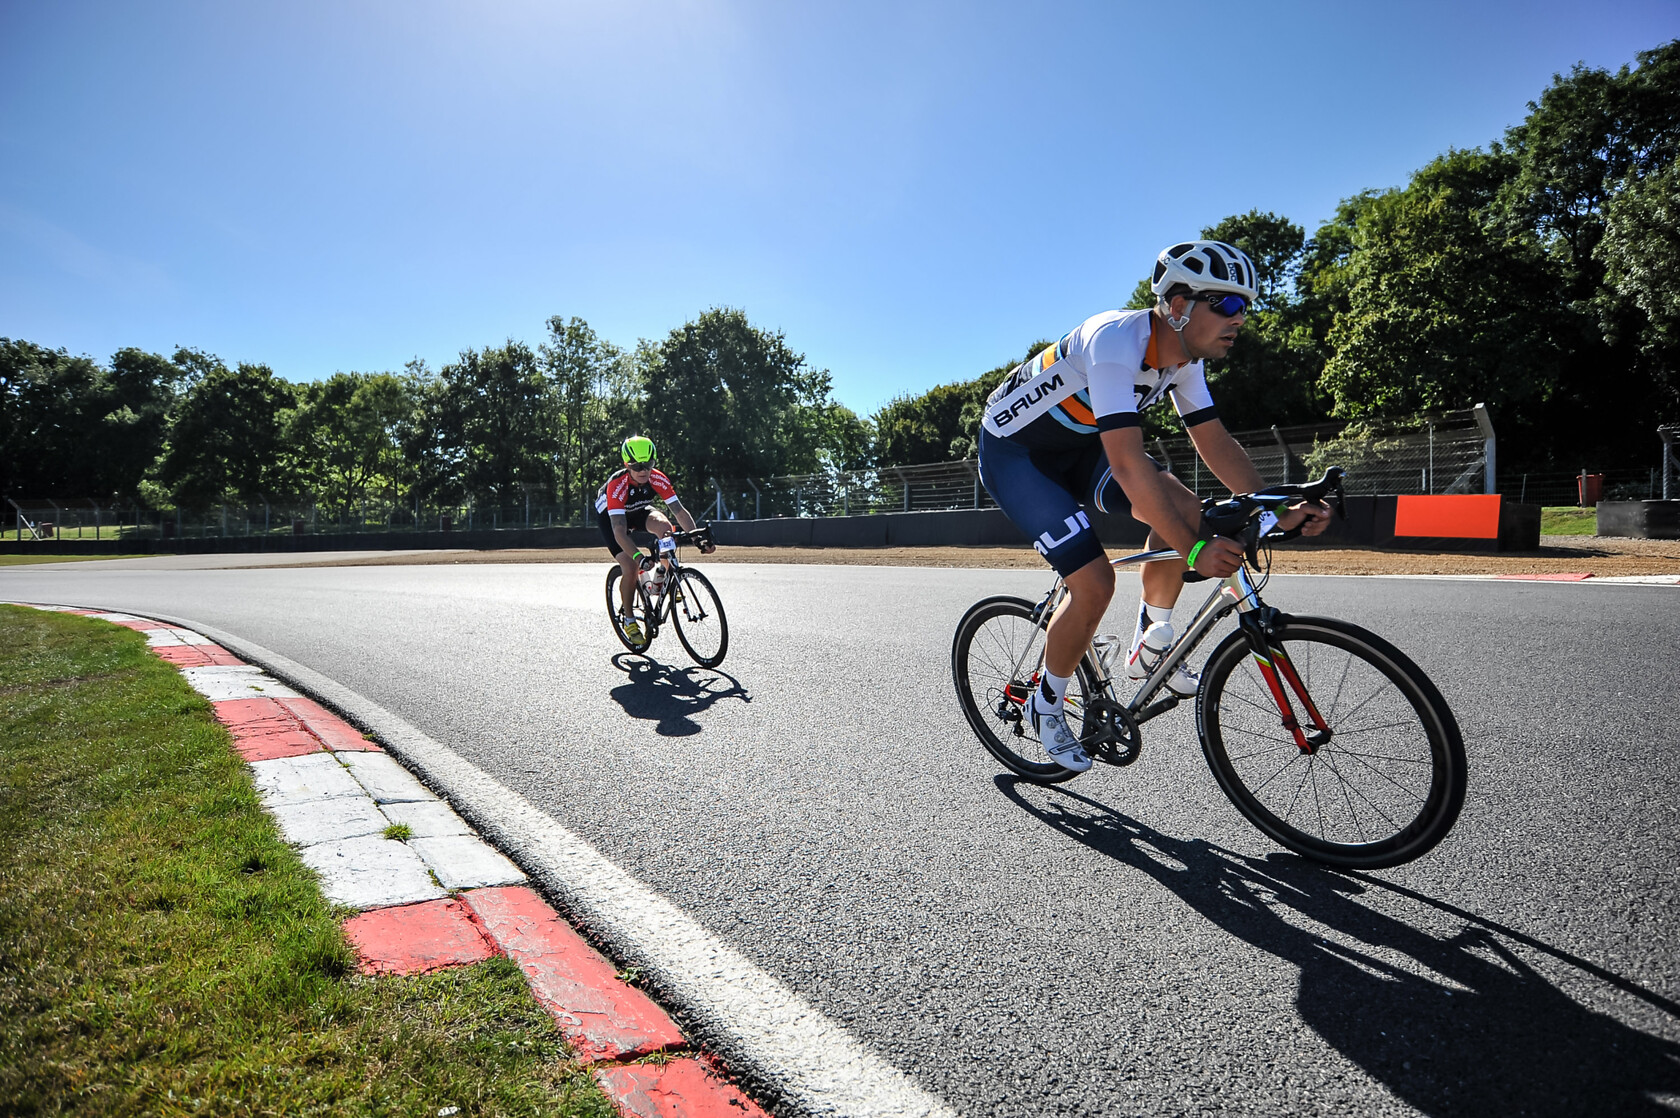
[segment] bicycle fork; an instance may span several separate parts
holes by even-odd
[[[1289,732],[1301,753],[1312,756],[1332,738],[1332,732],[1313,700],[1286,650],[1270,636],[1279,611],[1271,607],[1240,607],[1239,624],[1248,638],[1256,665],[1278,709],[1282,727]],[[1307,715],[1308,725],[1304,728],[1290,701],[1291,690]]]

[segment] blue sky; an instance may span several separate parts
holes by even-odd
[[[186,344],[306,381],[339,370],[395,370],[417,355],[436,367],[464,348],[540,338],[548,315],[580,316],[619,345],[661,336],[711,305],[738,306],[834,376],[835,396],[866,415],[897,394],[977,374],[1125,299],[1160,247],[1230,214],[1260,207],[1312,228],[1357,190],[1398,185],[1432,155],[1497,139],[1552,77],[1578,61],[1613,69],[1680,33],[1680,1],[1629,0],[1608,10],[1577,3],[1234,4],[662,3],[0,3],[0,334],[103,359],[127,344],[164,352]]]

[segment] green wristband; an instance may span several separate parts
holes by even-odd
[[[1204,539],[1199,541],[1191,548],[1186,556],[1186,560],[1187,566],[1193,568],[1200,553],[1204,547],[1209,541]]]

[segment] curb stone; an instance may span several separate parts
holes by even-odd
[[[360,910],[342,925],[364,974],[412,974],[474,963],[501,953],[520,966],[540,1004],[552,1014],[579,1060],[595,1065],[596,1079],[621,1114],[635,1118],[768,1118],[765,1112],[693,1054],[678,1026],[648,995],[618,979],[616,970],[533,890],[517,866],[479,837],[466,822],[375,743],[317,703],[190,629],[129,614],[27,603],[15,604],[105,620],[144,633],[151,651],[180,670],[190,685],[208,700],[248,766],[265,807],[306,864],[320,875],[323,893],[336,904]],[[385,839],[382,832],[399,823],[413,831],[407,840]],[[645,1057],[666,1057],[664,1063],[633,1063]]]

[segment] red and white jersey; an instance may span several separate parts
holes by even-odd
[[[595,507],[597,514],[621,515],[647,508],[657,499],[662,499],[668,506],[678,504],[679,499],[669,479],[659,469],[653,469],[645,483],[635,483],[627,469],[622,469],[612,474],[599,490]]]

